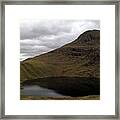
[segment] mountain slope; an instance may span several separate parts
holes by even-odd
[[[30,80],[47,77],[57,77],[61,76],[76,77],[85,77],[92,78],[92,77],[96,78],[100,78],[100,31],[98,30],[89,30],[80,35],[77,39],[70,43],[62,47],[47,53],[37,56],[33,58],[30,58],[21,62],[20,63],[20,78],[21,82],[28,80]]]

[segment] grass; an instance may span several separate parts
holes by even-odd
[[[100,100],[100,96],[98,95],[94,95],[79,97],[72,97],[68,96],[64,97],[48,97],[44,96],[46,97],[42,96],[43,97],[39,96],[22,96],[21,94],[20,99],[21,100]]]

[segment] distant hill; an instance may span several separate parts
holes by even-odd
[[[57,49],[47,53],[31,58],[25,60],[20,62],[20,78],[21,82],[28,80],[32,80],[40,78],[49,77],[57,77],[61,76],[74,77],[86,77],[91,78],[93,77],[99,79],[100,77],[100,31],[98,30],[89,30],[80,35],[77,39],[72,42],[61,47]]]

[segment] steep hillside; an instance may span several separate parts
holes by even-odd
[[[28,80],[30,80],[47,77],[57,77],[61,76],[76,77],[83,77],[94,78],[92,77],[99,79],[100,77],[100,31],[98,30],[89,30],[80,35],[77,39],[70,43],[63,46],[62,47],[47,53],[37,56],[36,57],[27,59],[21,62],[20,63],[20,78],[21,82]]]

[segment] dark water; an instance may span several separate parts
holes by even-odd
[[[69,96],[73,97],[80,96],[97,95],[100,95],[100,82],[99,78],[95,78],[81,77],[47,77],[45,78],[41,78],[32,80],[28,80],[22,83],[23,90],[22,88],[21,91],[21,95],[44,96]]]
[[[30,96],[44,96],[57,97],[64,96],[60,94],[55,92],[56,91],[52,90],[38,86],[39,85],[31,85],[29,86],[24,86],[22,90],[21,91],[21,95]]]

